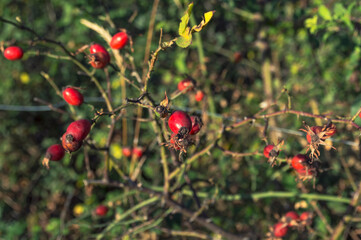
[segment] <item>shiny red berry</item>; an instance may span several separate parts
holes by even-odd
[[[82,145],[82,140],[78,140],[75,138],[74,138],[72,134],[64,133],[62,137],[62,146],[67,152],[71,153],[77,151]]]
[[[123,155],[126,157],[130,157],[132,155],[132,151],[130,147],[123,147],[122,150]]]
[[[182,91],[188,88],[187,92],[193,89],[194,84],[192,80],[187,78],[188,79],[185,79],[178,83],[178,90],[181,91]]]
[[[176,111],[169,117],[168,122],[169,127],[173,133],[184,135],[186,135],[190,132],[192,127],[192,123],[190,118],[187,113],[177,110],[179,111]]]
[[[82,94],[76,89],[71,87],[68,87],[64,89],[62,93],[64,99],[68,104],[76,106],[80,106],[83,103],[84,99]]]
[[[280,222],[274,225],[274,232],[273,232],[275,237],[284,237],[287,233],[288,230],[287,225],[286,225],[283,223]]]
[[[17,46],[9,46],[11,47],[7,47],[4,51],[4,57],[9,60],[13,61],[21,59],[23,56],[23,52],[22,48],[21,48]]]
[[[270,152],[274,149],[274,145],[271,144],[266,146],[265,147],[263,151],[264,156],[267,158],[271,157],[270,156]]]
[[[190,135],[194,135],[198,133],[202,127],[203,125],[202,121],[201,120],[198,116],[191,116],[190,119],[191,117],[192,126],[191,131],[189,133]]]
[[[204,92],[200,90],[199,89],[196,93],[195,98],[197,102],[198,100],[198,102],[203,100],[204,96]]]
[[[143,148],[139,147],[134,147],[132,151],[132,154],[137,158],[141,158],[143,154],[143,150],[144,152]]]
[[[120,32],[116,34],[112,37],[110,44],[110,47],[113,49],[122,49],[128,42],[128,35],[124,32]]]
[[[298,170],[304,170],[307,164],[307,160],[308,160],[307,156],[302,154],[299,154],[297,155],[292,158],[292,160],[291,164],[293,168],[297,171]]]
[[[54,144],[49,147],[46,152],[46,158],[53,161],[58,161],[62,159],[64,157],[65,153],[64,148],[59,144]]]
[[[320,126],[313,126],[309,128],[316,134],[320,133],[322,131],[322,127]],[[311,135],[307,133],[306,138],[309,143],[311,143],[312,139],[312,136]]]
[[[300,215],[299,219],[302,221],[307,221],[311,219],[312,217],[312,213],[308,212],[304,212]]]
[[[107,214],[108,210],[108,209],[107,207],[103,205],[99,205],[99,207],[98,205],[95,211],[96,215],[101,216],[105,216]]]
[[[93,54],[97,52],[101,52],[108,53],[108,52],[105,47],[99,44],[92,44],[90,47],[90,54]]]
[[[69,125],[66,131],[67,134],[71,134],[76,140],[81,141],[85,139],[89,133],[91,129],[91,123],[89,120],[85,119],[81,119],[73,122]]]

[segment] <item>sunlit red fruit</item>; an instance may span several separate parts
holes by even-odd
[[[291,166],[292,164],[292,166],[296,171],[300,170],[304,170],[307,165],[308,159],[309,158],[305,155],[301,154],[298,154],[292,158]]]
[[[312,213],[308,212],[303,212],[300,216],[300,218],[299,216],[300,221],[309,221],[312,217]]]
[[[123,147],[122,150],[123,155],[126,157],[130,157],[132,155],[132,151],[130,147]]]
[[[100,216],[104,216],[106,215],[108,211],[108,207],[107,207],[103,205],[99,205],[95,210],[96,215]]]
[[[288,228],[286,224],[279,222],[274,225],[274,229],[273,233],[275,237],[283,237],[287,234]]]
[[[198,116],[192,116],[190,117],[191,119],[192,127],[190,132],[189,133],[190,135],[194,135],[198,133],[201,129],[203,124],[202,123],[202,122]]]
[[[192,123],[191,119],[188,115],[188,114],[182,111],[178,110],[179,111],[176,111],[169,117],[168,122],[169,127],[173,133],[184,135],[186,135],[191,131],[192,127]]]
[[[204,92],[200,90],[199,89],[196,93],[195,98],[197,102],[198,100],[198,102],[203,100],[204,96]]]
[[[92,54],[93,54],[97,52],[103,52],[107,53],[108,52],[105,47],[99,44],[92,44],[89,49],[91,55]]]
[[[108,52],[102,45],[98,44],[94,44],[90,46],[90,53],[91,53],[89,57],[90,58],[90,62],[89,63],[95,68],[100,69],[105,67],[109,64],[110,60],[110,56]]]
[[[133,156],[135,156],[136,158],[140,158],[144,155],[143,154],[144,151],[142,147],[134,147],[132,151]]]
[[[182,91],[188,88],[187,92],[193,89],[194,84],[192,80],[187,78],[178,83],[178,87],[177,85],[179,91]]]
[[[46,152],[46,156],[45,157],[52,161],[58,161],[62,159],[64,157],[65,153],[64,148],[59,144],[54,144],[49,147]]]
[[[23,56],[23,52],[22,48],[21,48],[17,46],[9,46],[11,47],[7,47],[4,51],[4,57],[9,60],[13,61],[21,59]]]
[[[89,120],[85,119],[81,119],[73,122],[69,125],[65,133],[63,134],[62,139],[62,145],[65,150],[71,153],[77,151],[82,145],[84,139],[86,138],[89,133],[91,129],[91,123]]]
[[[76,89],[72,87],[68,87],[64,89],[62,93],[63,95],[64,100],[69,104],[75,106],[79,106],[83,103],[84,99],[82,94]]]
[[[263,151],[264,156],[267,158],[271,157],[270,156],[270,152],[273,150],[275,146],[271,144],[270,144],[266,146],[265,147]]]
[[[75,139],[81,141],[85,139],[89,133],[91,129],[91,123],[89,120],[85,119],[81,119],[73,122],[69,125],[66,131],[67,134],[71,134]]]
[[[116,34],[112,37],[110,44],[110,47],[113,49],[122,49],[128,42],[128,35],[124,32],[120,32]]]

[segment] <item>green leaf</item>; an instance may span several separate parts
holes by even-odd
[[[316,32],[317,30],[317,23],[318,17],[316,14],[315,16],[311,18],[307,18],[305,21],[305,27],[309,29],[310,29],[310,31],[312,34]]]
[[[190,33],[188,37],[185,37],[181,36],[177,38],[176,43],[179,47],[186,48],[192,43],[192,36]]]
[[[182,16],[181,21],[179,25],[179,35],[182,36],[185,34],[189,34],[186,32],[189,32],[188,21],[189,23],[191,13],[193,8],[193,3],[190,3],[188,6],[188,8],[184,15]]]
[[[321,5],[318,10],[319,15],[324,19],[328,21],[332,20],[332,18],[331,14],[329,10],[325,5]]]
[[[334,7],[334,18],[339,19],[345,15],[347,10],[344,7],[341,3],[336,3]]]
[[[206,13],[205,13],[203,17],[203,19],[200,24],[196,25],[192,27],[192,32],[198,32],[200,31],[206,26],[213,16],[215,11],[210,11]]]

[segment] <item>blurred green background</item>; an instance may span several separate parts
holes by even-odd
[[[193,93],[182,95],[172,102],[172,107],[202,114],[206,123],[199,135],[196,147],[190,148],[189,156],[207,146],[215,139],[222,127],[258,112],[267,103],[281,96],[273,110],[284,109],[288,104],[288,95],[281,93],[284,88],[288,90],[292,109],[314,113],[329,114],[333,117],[349,117],[356,113],[361,105],[360,85],[361,5],[358,1],[264,1],[211,0],[207,1],[194,1],[193,15],[196,23],[200,22],[204,12],[216,10],[214,17],[204,30],[194,36],[192,45],[186,49],[175,46],[160,53],[149,86],[149,92],[158,103],[163,99],[165,90],[170,94],[176,90],[178,82],[190,74],[197,82],[197,87],[206,92],[206,100],[200,103],[195,101]],[[87,178],[83,149],[57,163],[52,162],[49,172],[40,163],[48,146],[57,142],[71,120],[69,116],[45,109],[45,105],[35,101],[35,97],[69,111],[68,107],[39,72],[46,72],[60,88],[70,85],[83,87],[87,103],[76,109],[78,117],[93,117],[94,109],[105,108],[100,94],[90,80],[71,62],[36,55],[37,51],[65,55],[59,47],[49,44],[34,44],[35,35],[0,21],[0,40],[3,46],[18,45],[26,51],[22,61],[11,62],[0,56],[0,234],[1,239],[92,239],[119,215],[147,196],[138,193],[133,197],[123,196],[124,192],[118,189],[95,187],[91,196],[86,195],[82,180]],[[95,42],[108,46],[98,34],[80,23],[80,19],[86,19],[107,29],[114,35],[118,28],[125,28],[133,38],[134,54],[128,46],[121,54],[132,54],[137,71],[142,75],[147,36],[153,1],[49,1],[1,0],[0,5],[0,17],[14,22],[20,21],[41,36],[61,42],[73,52],[85,45]],[[208,155],[203,155],[194,163],[188,173],[191,179],[212,179],[213,185],[199,183],[195,186],[198,191],[213,194],[216,188],[224,195],[247,194],[272,191],[299,192],[294,173],[286,163],[271,168],[263,156],[233,158],[214,147]],[[337,124],[338,131],[333,143],[337,150],[321,151],[322,173],[316,178],[316,188],[312,189],[312,183],[304,183],[311,193],[351,198],[356,189],[361,168],[358,130],[344,124]],[[207,211],[213,222],[232,233],[249,233],[260,240],[282,214],[292,209],[302,198],[287,198],[271,197],[258,200],[215,200]],[[286,158],[305,151],[306,140],[300,129],[304,120],[309,125],[319,125],[327,122],[293,115],[283,115],[269,120],[268,142],[274,142],[279,138],[286,140],[280,158]],[[146,161],[138,180],[150,186],[162,186],[162,173],[159,148],[150,122],[140,122],[139,145],[146,148]],[[161,0],[157,9],[151,51],[157,48],[161,28],[164,42],[177,36],[179,21],[189,2],[180,0]],[[259,120],[255,124],[245,126],[224,134],[218,144],[235,152],[262,152],[265,145],[262,132],[265,121]],[[217,237],[200,226],[192,226],[178,214],[169,216],[156,227],[127,237],[131,239],[175,239],[160,229],[185,230],[190,229],[203,231],[211,236]],[[120,120],[116,125],[116,131],[111,147],[112,156],[122,169],[127,159],[120,153],[123,146],[132,145],[136,126],[137,107],[129,107],[125,116],[127,124],[127,140],[122,137],[123,126]],[[336,226],[346,211],[347,204],[321,200],[318,205],[330,226]],[[288,239],[327,239],[328,233],[324,222],[316,215],[311,231],[290,231]],[[101,118],[91,133],[91,138],[97,146],[103,146],[107,138],[109,118]],[[117,73],[109,67],[114,106],[120,105],[124,98]],[[102,177],[103,153],[88,149],[91,166],[97,179]],[[107,235],[108,239],[119,237],[138,223],[121,223]],[[93,216],[92,211],[100,203],[106,204],[111,208],[106,218],[100,219]],[[138,214],[144,216],[156,216],[163,206],[158,205]],[[105,89],[106,84],[104,72],[97,69],[95,74]],[[127,97],[137,98],[140,93],[127,85]],[[191,197],[184,197],[182,203],[195,210],[195,204]],[[83,54],[75,57],[93,71]],[[351,221],[346,231],[351,232],[361,226]],[[124,75],[133,80],[132,71],[128,67]],[[113,170],[110,175],[115,181],[120,179]],[[107,17],[111,18],[116,28],[108,24]],[[143,111],[142,118],[149,118],[147,111]],[[169,159],[170,169],[176,168]],[[306,210],[313,211],[309,204]]]

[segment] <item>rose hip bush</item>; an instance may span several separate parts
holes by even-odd
[[[187,239],[193,237],[204,239],[345,239],[358,236],[361,191],[359,174],[361,167],[359,152],[360,121],[360,42],[358,5],[339,1],[331,3],[298,1],[285,3],[248,1],[198,2],[191,4],[180,1],[107,1],[70,3],[56,0],[49,3],[23,2],[27,10],[10,1],[1,2],[0,37],[2,85],[0,92],[1,141],[0,148],[0,236],[5,239],[115,239]]]

